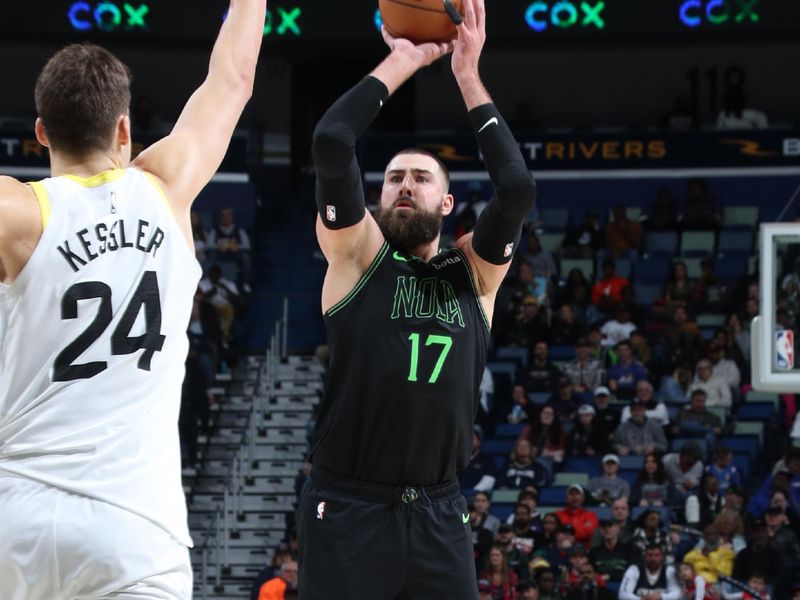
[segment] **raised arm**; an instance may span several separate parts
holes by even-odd
[[[478,283],[485,307],[493,304],[494,295],[504,278],[520,239],[525,218],[533,207],[536,194],[535,184],[519,148],[509,128],[480,80],[478,64],[485,37],[485,11],[484,0],[464,0],[464,22],[458,26],[458,34],[452,59],[452,69],[468,111],[495,193],[493,198],[479,217],[473,233],[463,237],[459,245],[469,258]]]
[[[266,0],[231,0],[228,15],[222,26],[212,52],[207,78],[189,100],[170,134],[140,154],[132,164],[156,177],[162,184],[176,214],[188,213],[191,203],[217,170],[225,155],[235,127],[252,92],[256,65],[261,45],[266,12]]]
[[[368,75],[336,101],[327,111],[315,128],[312,146],[312,154],[317,175],[316,198],[319,215],[317,222],[317,235],[323,252],[332,268],[340,264],[351,266],[358,272],[364,273],[383,243],[383,237],[374,219],[366,212],[360,171],[355,154],[356,142],[374,120],[383,104],[391,94],[420,68],[429,64],[453,49],[451,44],[424,43],[416,46],[406,40],[393,38],[383,29],[383,36],[390,49],[389,55]]]

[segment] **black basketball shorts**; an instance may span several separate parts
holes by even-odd
[[[298,588],[300,600],[477,600],[478,594],[467,505],[456,481],[429,487],[390,487],[343,479],[314,469],[303,493],[298,508],[299,575]]]

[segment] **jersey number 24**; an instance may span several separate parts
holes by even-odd
[[[77,318],[79,300],[100,299],[97,315],[86,330],[60,352],[54,363],[52,380],[61,382],[90,378],[107,369],[107,361],[98,361],[79,364],[73,364],[105,331],[113,320],[111,299],[113,290],[103,282],[79,282],[66,290],[61,303],[61,319],[66,320]],[[157,275],[155,271],[146,271],[111,336],[111,355],[131,354],[139,350],[144,350],[137,364],[138,368],[149,371],[154,353],[162,349],[166,337],[161,334],[161,309]],[[143,306],[146,326],[144,335],[129,337],[130,332]]]

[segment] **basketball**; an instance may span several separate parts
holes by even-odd
[[[389,33],[393,36],[407,39],[415,43],[449,41],[456,36],[456,27],[444,7],[442,0],[379,0],[379,8],[384,25]],[[462,0],[453,0],[455,6],[463,16]]]

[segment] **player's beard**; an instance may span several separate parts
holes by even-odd
[[[415,206],[412,210],[397,210],[394,206],[389,208],[381,208],[377,215],[377,222],[387,242],[395,249],[408,254],[420,247],[434,241],[441,231],[443,217],[438,209],[430,212],[423,209],[415,202],[407,200]]]

